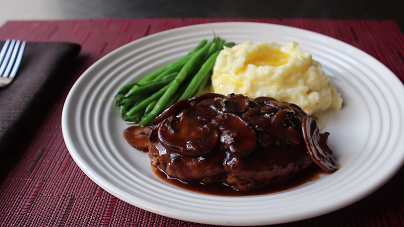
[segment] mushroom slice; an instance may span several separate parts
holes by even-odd
[[[255,130],[251,127],[243,120],[238,116],[234,114],[228,113],[217,115],[213,122],[218,125],[222,133],[220,140],[223,148],[227,149],[234,154],[239,155],[246,155],[256,147],[257,140],[257,136]]]
[[[242,113],[248,110],[250,102],[248,97],[240,94],[234,94],[232,93],[223,98],[215,98],[212,103],[211,102],[210,108],[215,111],[219,114],[226,113]]]
[[[189,99],[190,102],[195,102],[197,103],[203,100],[209,99],[213,99],[218,97],[219,98],[224,98],[225,96],[221,94],[215,93],[205,93],[198,96],[195,96]]]
[[[179,113],[183,110],[191,105],[189,101],[186,99],[187,100],[182,100],[175,103],[158,115],[153,121],[153,125],[156,125],[165,119],[173,115],[177,115]]]
[[[210,122],[217,114],[217,113],[209,108],[204,107],[196,105],[192,106],[191,106],[183,111],[177,115],[177,118],[182,116],[182,115],[202,121],[206,123]]]
[[[280,110],[282,110],[286,112],[290,112],[294,113],[295,112],[293,108],[289,106],[287,102],[283,102],[273,98],[269,97],[258,97],[253,100],[258,103],[262,106],[266,105],[267,106],[274,107]]]
[[[183,115],[179,118],[173,116],[169,117],[163,121],[158,130],[158,137],[162,143],[163,146],[173,151],[186,156],[197,156],[208,153],[217,146],[219,139],[219,133],[217,128],[213,125],[200,120]]]
[[[314,162],[322,169],[327,172],[335,172],[338,168],[338,164],[334,159],[332,155],[332,150],[328,147],[327,143],[328,133],[320,134],[316,121],[310,116],[306,116],[303,120],[302,123],[303,137],[309,154]]]
[[[149,139],[150,135],[152,129],[150,127],[146,126],[130,126],[123,131],[124,138],[131,146],[135,148],[143,151],[147,151],[150,144],[151,143]]]
[[[297,131],[296,129],[291,126],[287,125],[288,121],[287,117],[287,113],[282,110],[279,110],[271,119],[270,132],[275,135],[279,137],[284,139],[286,141],[295,144],[299,144],[301,140],[301,136]]]
[[[154,142],[157,138],[158,140],[158,129],[162,123],[163,122],[159,122],[157,125],[153,125],[151,129],[150,136],[149,138],[150,142]]]
[[[297,117],[300,121],[306,116],[308,115],[297,105],[292,103],[288,103],[288,104],[294,111],[296,119]]]
[[[214,97],[213,99],[206,99],[202,100],[195,105],[200,106],[207,108],[205,107],[209,107],[214,101]]]
[[[242,113],[248,110],[250,103],[249,99],[248,97],[241,94],[235,94],[234,93],[227,95],[224,99],[224,106],[226,110],[225,112],[235,112],[239,113],[240,112]]]

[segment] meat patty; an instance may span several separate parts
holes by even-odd
[[[226,177],[224,181],[227,185],[231,186],[237,190],[245,191],[274,182],[281,182],[285,180],[309,166],[313,162],[305,150],[297,146],[290,146],[292,147],[274,145],[269,148],[260,147],[255,150],[249,156],[239,156],[226,153],[228,154],[224,160],[224,166],[226,173]]]
[[[212,183],[221,181],[225,175],[224,165],[223,167],[224,152],[220,151],[194,157],[187,156],[178,154],[178,153],[168,151],[157,139],[150,145],[149,156],[151,161],[152,167],[166,173],[170,178],[174,178],[184,182],[191,182]]]
[[[301,171],[311,165],[313,161],[327,172],[334,172],[337,168],[336,163],[332,156],[332,152],[326,144],[328,135],[320,134],[314,119],[306,115],[299,106],[266,97],[261,97],[251,100],[247,96],[232,94],[225,96],[213,93],[210,93],[179,102],[170,107],[154,120],[150,138],[149,155],[152,167],[164,172],[168,177],[177,179],[184,182],[195,182],[206,183],[220,182],[240,191],[247,191],[274,182],[281,182]]]

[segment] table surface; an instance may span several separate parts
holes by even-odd
[[[252,19],[230,18],[226,19],[214,18],[188,18],[154,19],[145,18],[141,19],[58,20],[34,21],[10,21],[0,28],[0,41],[9,38],[24,39],[30,41],[68,41],[82,44],[82,49],[75,68],[66,82],[54,96],[48,107],[30,130],[26,143],[13,148],[18,154],[10,160],[10,167],[0,185],[0,226],[202,226],[206,225],[182,221],[157,215],[123,202],[105,191],[89,179],[72,160],[64,143],[60,123],[63,103],[73,83],[93,63],[111,51],[133,40],[161,31],[181,26],[218,21],[251,21],[280,24],[303,28],[328,35],[360,48],[380,61],[393,71],[404,82],[404,59],[402,53],[404,49],[404,37],[395,21],[389,20],[338,20],[258,18]],[[343,209],[318,217],[278,226],[404,226],[404,169],[401,169],[387,184],[366,198]],[[385,51],[379,48],[379,44],[387,45],[392,51]]]
[[[324,1],[306,0],[308,1],[294,0],[277,1],[269,0],[249,0],[248,3],[244,0],[214,0],[200,1],[178,0],[118,0],[114,1],[106,0],[37,0],[33,1],[19,0],[0,0],[0,25],[4,23],[8,20],[34,20],[93,18],[122,18],[195,17],[236,17],[251,18],[255,17],[278,18],[322,18],[345,19],[392,19],[396,21],[402,30],[404,30],[404,15],[402,12],[404,5],[404,0],[369,0],[365,1],[359,0],[340,0]]]

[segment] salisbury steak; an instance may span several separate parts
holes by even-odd
[[[320,134],[314,119],[306,115],[298,106],[266,97],[261,97],[251,100],[247,96],[232,94],[225,96],[213,93],[209,93],[175,103],[155,119],[150,136],[149,156],[151,161],[152,167],[164,172],[168,177],[177,179],[184,182],[197,182],[204,183],[221,182],[237,190],[245,191],[271,183],[283,181],[308,167],[314,162],[327,172],[333,172],[337,169],[337,165],[332,156],[332,152],[327,145],[328,133]]]

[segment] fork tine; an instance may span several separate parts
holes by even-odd
[[[9,77],[9,75],[12,69],[16,59],[18,50],[20,45],[21,41],[17,40],[14,45],[14,48],[12,49],[12,53],[9,60],[6,68],[3,74],[3,76]]]
[[[7,39],[4,44],[1,50],[0,55],[0,66],[2,62],[7,50],[8,46],[10,42],[10,41],[11,40]]]
[[[26,43],[25,41],[21,42],[20,40],[6,40],[6,41],[0,52],[0,87],[4,87],[10,84],[13,80],[16,74],[22,59],[22,58]]]
[[[13,48],[16,41],[14,40],[13,39],[9,45],[9,49],[8,47],[5,57],[4,56],[3,61],[0,67],[0,75],[4,75],[3,74],[7,66],[10,59],[10,55],[12,54]]]
[[[21,62],[22,58],[26,43],[26,41],[23,41],[20,48],[14,64],[14,66],[9,76],[9,78],[13,78],[15,76]]]

